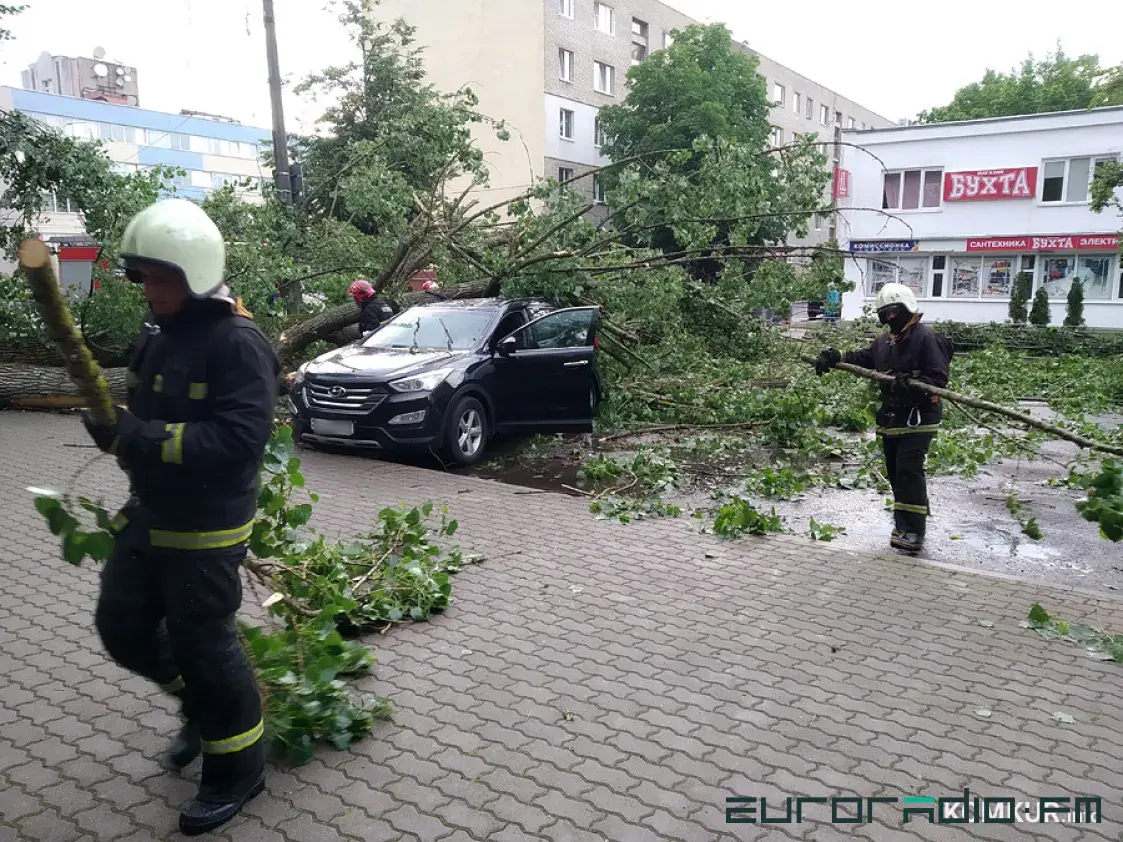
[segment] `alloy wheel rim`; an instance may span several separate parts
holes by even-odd
[[[474,409],[469,409],[462,414],[458,422],[458,447],[465,456],[474,456],[481,447],[483,435],[483,424],[479,413]]]

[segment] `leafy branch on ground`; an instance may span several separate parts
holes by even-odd
[[[617,459],[610,455],[602,455],[585,462],[577,472],[578,483],[584,487],[581,491],[591,498],[590,509],[600,519],[613,519],[623,523],[654,517],[677,517],[682,513],[680,508],[663,502],[661,494],[680,486],[679,466],[663,452],[641,447],[630,461]]]
[[[1039,603],[1034,603],[1027,618],[1020,623],[1021,627],[1031,629],[1047,639],[1062,639],[1081,647],[1095,660],[1112,660],[1123,663],[1123,634],[1113,635],[1088,625],[1072,624],[1060,619],[1052,617]]]
[[[761,535],[784,532],[786,528],[781,517],[777,515],[774,507],[766,514],[758,510],[749,499],[742,497],[735,497],[719,507],[715,515],[712,528],[714,533],[720,537],[732,539],[740,537],[746,534]]]
[[[1080,485],[1086,491],[1086,497],[1076,503],[1076,508],[1085,520],[1099,524],[1101,536],[1114,542],[1123,541],[1123,465],[1112,459],[1104,459],[1099,475],[1093,476],[1083,476],[1073,471],[1072,482]]]
[[[1020,525],[1022,533],[1036,541],[1040,541],[1043,536],[1035,516],[1025,517],[1024,512],[1025,508],[1017,491],[1013,490],[1008,493],[1005,501],[1007,509]]]
[[[280,426],[272,436],[263,461],[257,518],[244,567],[270,593],[261,603],[278,625],[271,628],[238,623],[243,641],[253,661],[265,705],[267,738],[293,763],[305,763],[313,757],[317,743],[326,742],[341,749],[370,733],[376,720],[390,715],[387,700],[354,690],[342,677],[364,674],[376,663],[371,649],[345,637],[400,622],[421,621],[449,606],[451,589],[448,575],[479,559],[465,557],[459,547],[445,547],[458,528],[443,511],[439,527],[429,525],[434,505],[382,509],[374,531],[349,541],[335,542],[307,527],[317,495],[308,493],[308,503],[294,500],[295,492],[306,484],[294,451],[291,429]],[[111,517],[101,503],[70,496],[35,488],[35,506],[61,541],[65,560],[77,566],[84,558],[104,562],[112,548]]]
[[[828,542],[833,540],[846,532],[846,527],[817,522],[812,516],[809,526],[809,535],[812,540]]]

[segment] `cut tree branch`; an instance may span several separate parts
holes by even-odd
[[[911,378],[908,382],[910,387],[945,399],[954,403],[961,404],[1001,415],[1025,425],[1042,431],[1071,442],[1082,448],[1123,456],[1123,447],[1098,442],[1049,423],[1041,421],[1030,416],[993,403],[934,386]],[[833,367],[867,379],[879,382],[892,382],[895,378],[891,375],[879,372],[848,363],[838,363]],[[816,364],[816,358],[801,355],[801,360],[812,365]]]

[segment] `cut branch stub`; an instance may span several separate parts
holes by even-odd
[[[96,362],[84,342],[76,327],[65,297],[53,271],[48,248],[40,239],[28,239],[19,248],[19,258],[38,308],[49,335],[61,354],[68,374],[78,387],[80,393],[87,400],[92,418],[100,425],[111,427],[116,424],[116,415],[107,385]]]

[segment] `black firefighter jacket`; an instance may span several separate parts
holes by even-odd
[[[878,336],[868,349],[843,354],[844,362],[891,374],[908,373],[912,379],[945,389],[949,378],[949,360],[934,331],[920,322],[918,313],[898,334],[887,331]],[[916,432],[934,432],[942,419],[943,407],[939,397],[915,390],[905,394],[894,391],[892,383],[881,383],[882,405],[877,417],[879,428],[911,428]]]
[[[117,446],[117,457],[131,478],[132,505],[138,504],[149,527],[152,546],[179,549],[215,549],[248,539],[257,507],[258,477],[264,450],[272,432],[280,366],[268,341],[250,319],[234,314],[230,304],[220,300],[190,301],[184,311],[147,327],[135,345],[127,374],[129,411],[146,424],[143,436],[131,437]]]

